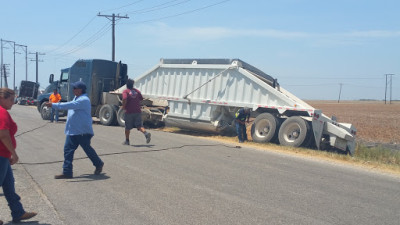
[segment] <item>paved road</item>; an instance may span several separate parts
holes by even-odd
[[[359,169],[243,147],[241,148],[194,137],[157,131],[152,131],[152,142],[146,145],[143,135],[134,130],[130,146],[123,146],[123,128],[94,125],[95,136],[92,140],[93,145],[105,163],[104,172],[101,176],[92,175],[94,168],[81,149],[77,150],[74,163],[74,180],[56,180],[52,177],[61,172],[64,138],[63,131],[65,123],[52,124],[41,120],[35,108],[15,105],[11,112],[19,127],[17,141],[21,164],[14,166],[17,189],[27,210],[37,210],[39,214],[34,221],[26,224],[149,224],[169,225],[176,224],[223,225],[246,224],[400,224],[400,178],[363,171]],[[0,196],[0,218],[6,222],[11,219],[4,198]]]

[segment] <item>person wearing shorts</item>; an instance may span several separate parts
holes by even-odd
[[[143,99],[143,97],[138,89],[133,88],[134,80],[128,78],[126,85],[127,89],[123,91],[122,96],[122,107],[125,111],[125,141],[122,143],[125,145],[130,145],[130,141],[129,138],[131,129],[135,128],[139,131],[143,133],[146,139],[146,143],[149,143],[151,139],[151,134],[146,131],[143,125],[141,114],[141,106],[140,104]]]

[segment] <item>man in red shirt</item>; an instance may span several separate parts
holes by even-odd
[[[10,165],[17,163],[19,159],[16,150],[16,141],[14,136],[17,131],[17,126],[11,117],[7,110],[11,109],[14,103],[15,93],[13,90],[6,88],[0,88],[0,186],[2,186],[4,195],[5,196],[11,211],[13,222],[20,222],[18,221],[29,219],[37,215],[37,213],[31,212],[25,212],[25,211],[20,201],[20,196],[15,192],[15,188],[13,172]],[[0,225],[4,222],[0,220]]]
[[[140,104],[143,99],[142,95],[138,89],[133,88],[134,80],[128,78],[126,85],[127,89],[123,91],[122,96],[122,107],[125,111],[125,134],[126,140],[122,143],[125,145],[130,145],[129,137],[131,129],[136,128],[144,134],[146,139],[146,143],[149,143],[151,139],[151,134],[146,131],[143,125],[141,114],[141,106]]]

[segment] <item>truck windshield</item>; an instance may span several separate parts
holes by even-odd
[[[67,81],[69,77],[69,73],[64,71],[63,71],[61,75],[61,81]]]

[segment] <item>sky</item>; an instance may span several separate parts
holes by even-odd
[[[48,84],[49,73],[59,77],[61,69],[70,67],[78,59],[112,59],[112,39],[111,22],[107,17],[97,16],[114,14],[130,18],[121,18],[116,21],[115,32],[115,60],[128,64],[128,77],[135,79],[159,63],[161,58],[216,58],[241,59],[277,79],[281,86],[303,100],[354,100],[365,99],[384,100],[386,91],[386,99],[400,100],[400,1],[396,0],[273,0],[88,0],[70,0],[66,1],[42,0],[0,0],[0,37],[3,41],[3,64],[7,64],[8,84],[12,87],[15,73],[15,86],[19,86],[21,80],[36,81],[36,70],[35,53],[38,52],[38,80],[43,90]],[[14,64],[14,42],[16,51]]]

